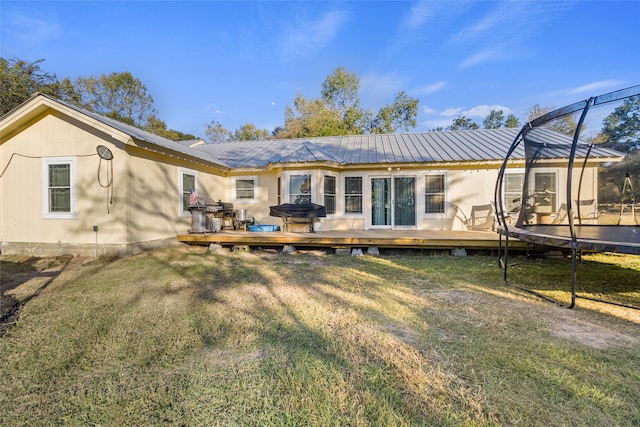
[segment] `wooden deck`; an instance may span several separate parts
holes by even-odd
[[[177,240],[184,243],[198,245],[219,244],[223,246],[278,247],[289,245],[296,247],[317,248],[366,248],[370,246],[381,248],[430,249],[437,249],[448,250],[456,248],[464,248],[468,250],[497,250],[499,246],[499,235],[493,232],[473,231],[438,231],[416,230],[360,230],[326,231],[317,233],[301,232],[254,232],[225,229],[219,232],[211,233],[194,233],[178,235]],[[510,250],[525,249],[526,243],[510,238]]]

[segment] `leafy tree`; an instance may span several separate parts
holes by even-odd
[[[170,129],[167,129],[167,124],[154,114],[151,114],[147,119],[147,121],[144,127],[144,130],[163,137],[169,139],[176,141],[191,140],[197,139],[194,135],[182,133],[182,132]]]
[[[325,136],[342,135],[347,134],[347,127],[341,119],[340,112],[337,110],[329,108],[323,99],[315,99],[307,100],[302,94],[298,94],[294,102],[295,112],[292,107],[287,106],[285,110],[285,125],[276,135],[277,138],[300,138],[318,136]]]
[[[419,100],[409,97],[403,90],[395,96],[393,104],[385,106],[381,108],[373,121],[370,133],[394,133],[399,129],[403,131],[407,131],[411,128],[416,126],[417,107]]]
[[[103,74],[98,77],[79,77],[75,82],[76,91],[80,94],[79,105],[84,108],[102,115],[139,127],[143,127],[150,116],[156,114],[153,104],[153,98],[147,92],[146,86],[129,72],[114,72],[108,75]]]
[[[578,127],[574,115],[569,114],[557,118],[545,124],[543,126],[566,135],[573,135]],[[543,107],[537,104],[531,108],[527,122],[530,122],[554,110],[554,107],[547,106]]]
[[[222,126],[222,124],[217,121],[211,121],[207,126],[205,133],[208,141],[212,143],[218,143],[228,141],[231,137],[231,132]]]
[[[453,120],[451,125],[446,129],[451,131],[462,130],[475,130],[479,129],[479,125],[471,119],[464,116],[459,116]]]
[[[623,200],[622,188],[627,172],[632,183],[632,187],[635,191],[636,200],[640,199],[640,194],[636,193],[640,187],[640,97],[636,96],[625,99],[623,103],[614,109],[611,114],[604,118],[601,132],[595,137],[595,142],[615,149],[626,154],[626,159],[622,162],[601,167],[599,171],[599,202],[619,203]]]
[[[329,107],[337,110],[344,114],[347,111],[352,108],[359,108],[360,101],[359,98],[359,92],[360,82],[358,76],[354,73],[348,72],[344,67],[340,67],[335,70],[333,74],[328,76],[322,85],[321,95],[322,99],[326,101]]]
[[[35,92],[39,92],[62,99],[72,99],[74,95],[74,89],[67,78],[60,83],[54,74],[50,74],[41,70],[41,65],[44,61],[44,58],[33,62],[17,59],[8,60],[0,57],[0,116],[5,114],[13,109],[31,97]]]
[[[267,129],[259,129],[254,125],[250,123],[246,123],[236,130],[233,136],[233,140],[260,140],[269,139],[270,135]]]
[[[329,75],[322,85],[321,94],[329,109],[338,110],[347,129],[347,133],[362,133],[362,122],[364,115],[363,111],[360,107],[359,91],[360,83],[359,77],[354,73],[348,72],[344,67],[340,67],[335,70],[333,74]]]
[[[356,74],[347,71],[342,67],[338,67],[325,81],[322,86],[321,97],[317,99],[307,99],[301,93],[296,96],[293,107],[287,106],[285,110],[285,125],[273,132],[277,138],[298,138],[318,136],[344,135],[370,133],[392,133],[399,129],[406,130],[416,126],[418,100],[410,97],[403,91],[395,95],[393,104],[382,107],[375,116],[373,112],[362,109],[358,93],[360,82]]]
[[[517,128],[521,127],[520,121],[515,115],[511,114],[509,114],[506,118],[505,123],[505,127],[508,128]]]
[[[484,129],[498,129],[504,126],[504,114],[503,110],[498,110],[492,109],[483,122]]]
[[[628,98],[610,114],[603,120],[603,126],[600,134],[598,137],[598,142],[603,143],[614,148],[635,149],[640,149],[640,97],[637,96]]]

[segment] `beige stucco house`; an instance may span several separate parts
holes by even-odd
[[[474,206],[489,204],[493,200],[496,179],[505,154],[518,132],[514,129],[330,137],[293,140],[248,141],[208,144],[201,141],[174,142],[41,94],[37,94],[0,119],[0,249],[3,253],[26,252],[37,254],[64,253],[133,253],[145,248],[174,243],[177,235],[189,232],[192,223],[188,203],[192,190],[201,198],[229,202],[263,224],[280,224],[280,218],[269,217],[269,207],[286,203],[310,202],[325,205],[327,213],[321,224],[323,230],[375,229],[463,230],[470,227],[469,217]],[[555,204],[564,199],[562,164],[551,160],[545,172],[552,178]],[[524,153],[516,154],[510,168],[515,189],[524,171]],[[595,153],[586,186],[595,193],[597,182],[596,164],[605,158]]]

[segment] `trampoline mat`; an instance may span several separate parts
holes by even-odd
[[[640,226],[592,225],[574,225],[576,236],[576,249],[598,252],[613,252],[640,255]],[[500,232],[523,241],[561,248],[572,248],[573,246],[569,225],[527,225],[516,228],[512,227],[500,230]]]

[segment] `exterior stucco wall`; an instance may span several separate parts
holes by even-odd
[[[114,225],[101,237],[106,244],[126,244],[126,210],[118,208],[128,197],[124,183],[126,179],[126,157],[117,155],[121,148],[121,144],[105,135],[99,135],[63,116],[48,114],[43,116],[0,146],[1,167],[4,171],[0,184],[2,196],[0,238],[3,242],[39,242],[51,244],[65,243],[78,244],[96,242],[93,226],[109,223]],[[77,205],[77,216],[72,219],[52,219],[43,217],[43,195],[45,178],[42,171],[42,160],[53,157],[73,159],[75,163],[75,185]],[[111,173],[109,162],[100,159],[96,152],[97,145],[105,145],[116,154],[113,161],[113,188],[118,187],[118,192],[113,205],[108,205],[108,189],[101,186],[100,182],[106,185]]]
[[[183,172],[195,175],[196,179],[196,189],[198,196],[217,200],[216,191],[225,187],[226,181],[224,177],[213,174],[211,170],[200,165],[194,164],[187,161],[128,147],[130,166],[130,171],[128,179],[129,192],[132,196],[127,208],[131,211],[129,218],[130,242],[133,243],[165,238],[179,234],[187,233],[191,227],[191,216],[188,211],[182,212],[181,208],[182,204],[181,181]]]
[[[239,203],[234,199],[230,185],[232,178],[228,178],[223,200],[233,202],[236,209],[247,209],[249,218],[254,217],[260,224],[282,224],[282,219],[269,216],[269,206],[281,203],[289,203],[288,192],[288,180],[291,175],[310,174],[312,190],[311,195],[313,203],[324,204],[323,176],[328,175],[336,177],[336,213],[321,219],[322,230],[372,229],[370,208],[372,199],[370,186],[371,178],[390,177],[415,177],[415,191],[416,229],[446,230],[465,229],[464,223],[474,205],[488,204],[493,200],[498,168],[465,170],[460,168],[445,169],[414,168],[396,171],[390,171],[384,166],[378,168],[340,171],[329,168],[315,168],[311,165],[307,168],[290,168],[256,173],[234,174],[235,178],[254,177],[258,180],[256,201],[249,203]],[[446,186],[445,214],[425,214],[425,175],[434,174],[445,174]],[[355,176],[362,176],[363,188],[363,213],[345,213],[344,178]],[[277,177],[281,178],[280,200],[278,200]]]
[[[113,137],[65,115],[50,110],[0,144],[0,170],[4,171],[0,183],[0,240],[3,252],[54,253],[133,253],[144,247],[161,246],[175,241],[175,235],[190,231],[191,215],[181,215],[180,171],[186,168],[197,171],[198,185],[204,188],[225,188],[225,179],[215,174],[220,172],[209,167],[142,150]],[[75,165],[75,188],[77,207],[75,218],[63,219],[46,218],[43,214],[43,194],[46,190],[43,177],[42,160],[53,158],[72,159]],[[113,152],[113,161],[101,160],[96,151],[97,145],[104,145]]]

